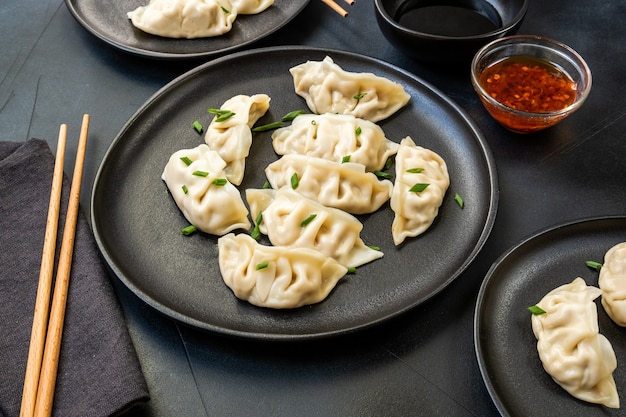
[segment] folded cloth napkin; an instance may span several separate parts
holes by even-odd
[[[121,415],[126,411],[148,400],[148,390],[117,299],[85,216],[81,212],[78,219],[64,327],[53,408],[53,416],[76,417]],[[44,140],[32,139],[26,142],[0,142],[0,416],[12,417],[19,415],[39,274],[54,165],[54,156]],[[69,196],[70,181],[64,176],[63,195],[58,230],[57,259]]]

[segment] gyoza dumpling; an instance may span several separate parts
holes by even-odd
[[[148,5],[139,7],[127,14],[133,25],[143,31],[155,35],[172,38],[197,38],[218,36],[230,31],[237,14],[236,8],[227,0],[150,0]]]
[[[392,234],[395,245],[399,245],[408,237],[414,237],[426,231],[433,222],[437,215],[450,181],[445,161],[435,152],[416,145],[409,136],[402,140],[395,159],[396,175],[390,205],[395,214],[392,226]]]
[[[604,405],[611,408],[619,408],[619,398],[612,373],[617,367],[616,357],[610,342],[599,331],[596,305],[593,301],[601,294],[601,290],[592,286],[587,286],[582,278],[577,278],[570,283],[559,287],[551,291],[537,304],[545,313],[532,315],[532,328],[537,341],[537,349],[544,368],[554,381],[575,397],[585,401]]]
[[[236,185],[241,184],[245,171],[245,159],[248,155],[252,142],[252,134],[251,129],[258,119],[266,113],[269,108],[270,97],[264,93],[250,96],[244,95],[238,95],[229,99],[221,106],[220,111],[212,120],[206,131],[205,142],[211,149],[217,151],[227,164],[225,170],[228,180]]]
[[[321,115],[301,115],[295,118],[291,125],[276,130],[272,135],[272,142],[275,152],[280,155],[291,154],[307,155],[340,162],[347,156],[350,162],[360,163],[366,166],[367,171],[382,170],[389,157],[395,154],[399,144],[387,139],[382,129],[375,123],[349,115],[343,115],[326,113]]]
[[[322,61],[309,61],[291,68],[290,72],[293,76],[295,92],[304,98],[310,110],[318,114],[328,113],[349,114],[375,122],[382,120],[389,117],[405,105],[410,99],[409,95],[400,84],[371,73],[358,73],[345,71],[328,56]]]
[[[172,155],[165,167],[162,176],[175,202],[187,220],[198,229],[206,233],[217,235],[222,235],[236,229],[247,229],[251,227],[248,217],[248,211],[237,188],[226,180],[224,172],[225,163],[216,152],[209,149],[207,145],[202,144],[195,148],[179,150]]]
[[[263,11],[273,4],[274,4],[274,0],[230,0],[232,4],[236,9],[239,14],[244,15],[257,14]]]
[[[274,246],[305,247],[315,249],[348,267],[356,267],[380,258],[384,256],[382,252],[366,246],[359,236],[363,227],[362,223],[353,216],[341,210],[325,206],[292,190],[287,186],[278,190],[266,189],[246,189],[246,195],[252,218],[256,219],[259,213],[262,213],[262,220],[258,226],[261,233],[267,235]]]
[[[393,185],[389,180],[379,180],[376,174],[365,172],[365,165],[350,162],[346,163],[334,162],[318,158],[301,155],[289,154],[270,164],[265,170],[268,181],[274,189],[278,189],[286,185],[291,187],[308,198],[313,199],[326,206],[337,208],[353,214],[359,214],[372,213],[382,206],[390,198]]]
[[[607,313],[614,322],[620,326],[626,326],[626,241],[612,247],[606,252],[603,265],[600,270],[598,283],[602,293],[602,305]]]
[[[331,258],[326,256],[315,250],[306,248],[290,248],[261,245],[248,235],[230,233],[218,239],[219,265],[224,282],[233,292],[237,298],[247,301],[256,306],[280,309],[295,308],[320,302],[325,299],[338,282],[347,272],[347,268]]]

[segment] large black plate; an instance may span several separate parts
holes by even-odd
[[[474,258],[490,232],[496,211],[497,195],[495,165],[482,137],[472,122],[454,103],[412,75],[380,61],[350,53],[293,47],[282,47],[243,52],[207,63],[174,80],[153,96],[125,125],[108,150],[96,177],[92,199],[92,217],[95,236],[106,259],[119,278],[142,299],[156,308],[188,324],[233,335],[275,339],[320,337],[352,331],[383,321],[417,305],[442,290],[463,271]],[[397,248],[393,244],[390,231],[393,215],[387,204],[375,214],[360,217],[364,224],[363,239],[368,244],[380,246],[385,254],[382,259],[362,267],[342,281],[328,299],[319,304],[290,311],[280,311],[258,308],[236,299],[222,281],[217,262],[216,237],[204,235],[182,236],[179,230],[187,224],[170,196],[160,176],[169,156],[179,149],[198,146],[204,139],[191,128],[193,120],[210,121],[207,107],[218,107],[227,99],[237,94],[267,93],[271,98],[271,109],[259,123],[268,123],[295,109],[306,109],[305,101],[295,94],[289,68],[308,60],[322,60],[327,53],[343,68],[350,71],[369,71],[401,83],[412,96],[410,104],[382,125],[388,137],[397,141],[410,134],[419,144],[437,151],[447,161],[452,183],[437,220],[428,233]],[[277,158],[271,146],[270,132],[255,135],[241,190],[262,186],[265,181],[264,168]],[[465,198],[465,209],[459,208],[452,197],[457,192]]]
[[[602,262],[606,251],[617,243],[626,241],[626,218],[619,217],[582,220],[560,226],[542,232],[524,241],[508,251],[492,266],[480,290],[475,314],[475,343],[480,369],[493,401],[503,416],[586,416],[625,416],[625,408],[615,410],[577,400],[556,384],[543,369],[536,348],[536,340],[531,329],[531,317],[526,308],[540,301],[547,292],[580,276],[590,285],[597,286],[598,273],[584,265],[587,260]],[[614,375],[622,399],[626,391],[626,330],[614,324],[606,314],[597,299],[600,332],[606,336],[612,344],[616,354],[618,366]]]
[[[309,2],[309,0],[278,0],[269,8],[258,15],[238,16],[230,32],[221,36],[201,39],[171,39],[147,34],[135,28],[127,17],[127,13],[142,5],[148,4],[149,0],[65,0],[66,5],[78,22],[94,35],[109,44],[121,50],[138,55],[162,59],[181,59],[205,57],[211,57],[229,52],[251,44],[277,31],[299,14]]]

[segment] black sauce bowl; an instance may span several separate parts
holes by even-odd
[[[488,42],[517,32],[527,12],[529,0],[374,0],[377,22],[384,36],[395,46],[408,55],[420,61],[435,63],[469,63],[476,52]]]

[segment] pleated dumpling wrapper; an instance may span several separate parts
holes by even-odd
[[[619,408],[620,403],[613,372],[617,366],[617,360],[611,344],[606,337],[599,333],[597,310],[594,300],[602,294],[600,289],[586,284],[580,276],[570,283],[556,288],[546,294],[536,306],[545,312],[541,314],[534,313],[531,320],[533,332],[537,340],[537,350],[544,368],[553,380],[573,396],[587,402],[605,405],[610,408]]]
[[[604,258],[604,262],[600,270],[598,283],[602,293],[602,305],[609,316],[615,323],[622,327],[626,327],[626,241],[614,246],[607,251]]]

